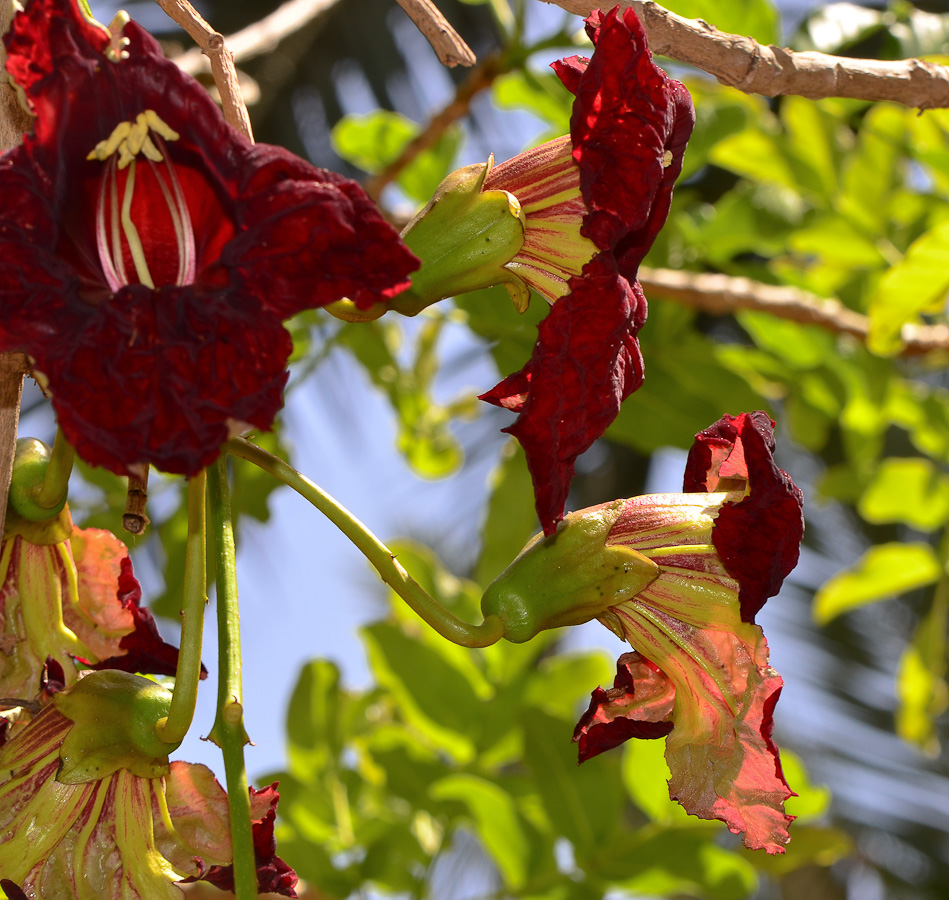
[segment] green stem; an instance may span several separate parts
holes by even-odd
[[[189,480],[188,487],[188,525],[181,615],[182,619],[180,646],[173,697],[168,717],[158,722],[159,738],[168,743],[179,743],[188,732],[194,715],[201,672],[201,658],[205,608],[207,601],[207,541],[206,496],[207,472],[203,471]]]
[[[249,740],[243,725],[241,657],[235,545],[226,463],[224,454],[208,471],[208,489],[217,564],[218,686],[217,715],[208,738],[222,749],[225,766],[233,856],[235,893],[238,900],[250,900],[257,897],[257,875],[250,814],[249,795],[242,748]]]
[[[332,497],[284,461],[242,438],[234,438],[225,445],[226,452],[251,462],[292,488],[321,512],[363,553],[385,582],[426,622],[443,637],[457,644],[468,647],[486,647],[496,642],[504,635],[504,626],[496,615],[488,616],[481,625],[471,625],[461,620],[445,609],[433,598],[409,575],[389,549],[362,523]]]
[[[43,509],[52,509],[62,502],[67,495],[69,478],[72,471],[75,454],[73,448],[68,442],[60,428],[57,433],[43,482],[33,489],[33,500],[37,506]]]

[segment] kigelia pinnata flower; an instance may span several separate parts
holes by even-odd
[[[7,71],[23,91],[35,118],[33,130],[0,160],[0,348],[27,352],[38,380],[47,388],[65,436],[85,460],[123,474],[145,463],[173,473],[193,474],[214,460],[226,438],[249,426],[269,428],[281,404],[291,340],[281,321],[299,312],[348,297],[358,307],[382,303],[405,286],[417,262],[357,183],[312,166],[279,147],[251,143],[231,128],[204,89],[163,56],[157,42],[133,21],[106,29],[84,17],[74,0],[27,0],[6,37]]]
[[[424,263],[409,287],[387,307],[411,315],[447,296],[504,283],[519,310],[527,309],[532,288],[551,304],[528,363],[480,398],[520,414],[507,430],[523,444],[534,485],[537,511],[545,533],[550,534],[562,516],[576,460],[613,422],[624,399],[642,384],[644,367],[637,338],[648,308],[636,274],[668,215],[673,189],[694,123],[694,109],[687,89],[653,62],[644,31],[633,9],[595,12],[585,22],[595,48],[591,59],[572,57],[552,64],[557,74],[575,97],[568,136],[546,143],[494,167],[493,161],[454,172],[402,235]]]
[[[0,747],[0,870],[9,889],[39,900],[182,900],[184,893],[175,884],[202,879],[233,890],[232,855],[226,794],[207,767],[167,760],[176,745],[165,744],[157,736],[156,725],[169,711],[171,693],[147,679],[119,671],[92,672],[67,691],[57,694],[30,724]],[[250,793],[259,890],[295,897],[296,874],[274,853],[273,826],[278,795],[274,786]]]
[[[666,738],[670,796],[696,817],[722,819],[750,848],[779,853],[789,839],[784,800],[793,795],[782,775],[778,750],[772,739],[773,713],[783,682],[770,666],[767,641],[753,617],[797,563],[803,533],[802,496],[787,474],[773,463],[773,424],[765,412],[727,416],[697,436],[686,466],[684,493],[639,496],[568,514],[552,536],[538,536],[487,590],[482,601],[482,612],[500,616],[510,640],[525,641],[545,628],[582,623],[595,618],[636,649],[620,658],[614,688],[596,691],[575,732],[581,762],[631,738]]]
[[[42,523],[28,522],[9,509],[6,524],[7,537],[0,546],[0,697],[31,700],[39,689],[41,675],[49,660],[61,666],[67,686],[75,683],[79,670],[101,668],[174,675],[179,651],[161,638],[151,613],[140,606],[141,592],[125,545],[107,530],[74,528],[67,507],[55,517]]]

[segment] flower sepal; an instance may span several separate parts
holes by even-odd
[[[37,494],[45,479],[52,453],[51,447],[36,438],[20,438],[17,443],[14,459],[8,503],[17,514],[28,521],[41,522],[54,518],[63,510],[67,499],[65,491],[61,500],[49,508],[37,504]]]
[[[55,696],[53,702],[59,712],[73,722],[60,750],[61,765],[55,779],[63,784],[79,784],[101,780],[123,768],[143,778],[156,778],[170,773],[168,756],[180,743],[168,743],[159,739],[157,725],[168,715],[172,693],[149,679],[119,670],[91,672],[70,689]]]
[[[607,545],[606,538],[622,509],[621,501],[567,515],[552,536],[536,536],[503,573],[488,586],[481,603],[483,616],[498,615],[505,627],[505,638],[516,643],[526,642],[546,629],[581,624],[608,613],[608,609],[633,597],[649,585],[659,574],[659,566],[636,550],[622,545]]]
[[[431,201],[419,212],[402,233],[403,242],[422,260],[422,267],[410,276],[411,286],[388,303],[389,308],[408,316],[414,316],[430,305],[445,298],[503,283],[521,295],[519,308],[526,308],[530,291],[504,266],[513,259],[524,243],[525,220],[520,203],[514,195],[505,190],[484,190],[484,181],[493,163],[493,158],[487,162],[464,167],[450,174],[438,187]]]

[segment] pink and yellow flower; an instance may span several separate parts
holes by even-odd
[[[39,526],[7,521],[10,527],[28,529],[32,538],[14,533],[0,546],[0,697],[32,699],[40,687],[41,676],[50,661],[63,668],[65,686],[75,683],[79,670],[101,668],[174,675],[179,651],[161,638],[151,613],[140,606],[141,591],[124,544],[105,530],[72,528],[67,509],[54,522]],[[40,544],[44,532],[51,536]]]
[[[721,819],[752,848],[781,853],[789,838],[784,802],[792,793],[782,776],[778,749],[772,739],[773,713],[783,682],[770,665],[767,641],[753,617],[796,564],[803,533],[802,496],[789,477],[774,464],[772,422],[761,412],[724,418],[698,435],[686,465],[685,493],[640,496],[570,513],[551,536],[535,538],[483,595],[482,612],[500,617],[509,640],[526,641],[543,629],[586,622],[595,618],[636,649],[620,657],[613,689],[597,689],[574,734],[581,762],[633,738],[666,738],[666,759],[671,773],[670,795],[696,816]]]
[[[207,767],[166,760],[168,748],[154,743],[155,715],[166,711],[171,696],[150,681],[124,673],[104,672],[89,675],[74,689],[58,695],[31,723],[0,748],[0,869],[8,896],[41,897],[45,900],[180,900],[184,896],[177,883],[206,879],[223,888],[234,887],[227,796]],[[275,785],[250,794],[260,890],[295,897],[296,875],[274,852],[273,824],[278,796]],[[116,704],[144,728],[121,731],[126,722],[104,718],[100,705],[122,695]],[[104,728],[112,730],[93,753],[87,750]],[[92,687],[83,695],[84,682],[102,681],[99,694]],[[70,743],[75,729],[90,728],[80,740]]]

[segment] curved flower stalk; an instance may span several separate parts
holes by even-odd
[[[552,64],[560,79],[575,96],[569,134],[501,163],[467,167],[448,177],[431,202],[403,233],[404,240],[424,261],[410,288],[392,301],[388,308],[411,315],[448,295],[503,283],[520,311],[526,309],[533,288],[552,304],[528,363],[480,397],[520,415],[507,430],[523,444],[534,484],[537,512],[546,535],[551,534],[562,517],[576,458],[601,436],[615,418],[624,399],[643,383],[643,361],[636,336],[646,320],[647,304],[637,278],[639,266],[668,217],[673,188],[694,123],[694,111],[688,91],[653,62],[644,31],[633,9],[595,12],[585,22],[595,49],[591,59],[572,57]]]
[[[206,766],[168,761],[167,754],[175,746],[156,743],[155,724],[171,703],[168,692],[144,678],[119,672],[96,672],[86,677],[74,688],[58,695],[29,725],[0,748],[0,865],[6,892],[51,900],[181,900],[183,893],[175,884],[205,879],[224,889],[233,888],[230,872],[232,862],[226,794]],[[250,794],[260,890],[294,897],[297,877],[275,853],[273,824],[278,797],[275,786]],[[102,705],[108,706],[109,717],[102,716]]]
[[[67,508],[51,523],[26,523],[11,514],[7,522],[11,536],[0,545],[0,697],[30,699],[35,695],[49,660],[62,667],[64,685],[75,684],[79,670],[105,668],[174,676],[179,652],[161,638],[151,613],[139,605],[142,594],[124,543],[105,530],[73,528]]]
[[[48,390],[65,436],[84,460],[124,474],[148,463],[172,473],[194,474],[212,462],[228,437],[248,427],[268,428],[281,405],[291,341],[281,322],[298,312],[349,297],[358,308],[384,302],[404,287],[417,262],[356,183],[310,165],[277,146],[253,145],[228,126],[204,88],[164,58],[156,41],[134,22],[107,30],[84,17],[73,0],[28,0],[6,37],[8,73],[23,90],[35,117],[34,130],[0,160],[0,350],[22,350],[32,358],[34,374]]]
[[[666,757],[671,772],[670,795],[696,816],[721,819],[752,848],[779,854],[789,839],[784,801],[793,794],[782,776],[778,750],[772,739],[773,713],[783,682],[769,664],[767,641],[753,617],[796,564],[803,532],[802,496],[785,472],[774,465],[772,423],[764,412],[726,417],[697,436],[686,467],[685,493],[634,497],[570,514],[552,536],[535,540],[488,589],[482,601],[483,613],[500,615],[512,640],[526,640],[543,628],[597,619],[636,648],[620,658],[613,689],[597,689],[575,732],[581,762],[633,738],[666,738]]]

